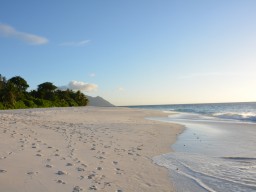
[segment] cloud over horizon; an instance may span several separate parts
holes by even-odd
[[[1,24],[0,22],[0,35],[6,37],[17,38],[15,39],[21,40],[27,43],[34,45],[40,45],[48,43],[48,39],[44,37],[39,36],[32,34],[18,31],[14,28],[11,26],[5,24]]]
[[[67,86],[63,86],[59,87],[59,89],[64,90],[66,89],[77,90],[88,92],[90,92],[97,91],[98,87],[98,85],[84,82],[80,81],[76,81],[74,80],[70,82],[69,83]]]

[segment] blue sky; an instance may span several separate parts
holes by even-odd
[[[19,75],[26,79],[30,85],[30,89],[36,89],[38,84],[48,81],[52,82],[57,86],[65,86],[83,90],[85,94],[93,96],[99,95],[117,105],[160,104],[223,102],[233,102],[256,101],[256,11],[256,1],[252,0],[144,0],[132,0],[126,1],[110,0],[106,1],[102,0],[95,1],[83,0],[70,1],[58,0],[53,1],[47,0],[42,1],[28,0],[1,0],[0,13],[0,73],[8,78]]]

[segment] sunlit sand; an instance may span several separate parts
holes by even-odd
[[[177,134],[181,131],[182,127],[177,125],[148,120],[143,117],[161,116],[166,115],[160,112],[134,109],[120,108],[107,108],[83,107],[79,108],[58,108],[0,111],[0,191],[61,191],[65,192],[80,191],[154,191],[173,191],[173,187],[170,180],[166,169],[153,164],[152,159],[153,157],[170,151],[170,146],[175,140]]]

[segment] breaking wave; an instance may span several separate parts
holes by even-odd
[[[212,114],[212,116],[223,119],[230,119],[234,120],[245,121],[256,122],[256,113],[249,112],[237,113],[231,112],[227,112],[225,113],[216,113]]]

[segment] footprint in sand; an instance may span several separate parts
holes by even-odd
[[[97,171],[98,169],[99,171],[103,169],[102,167],[97,167]]]
[[[103,160],[101,159],[106,159],[102,156],[95,156],[95,158],[99,159]]]
[[[4,170],[0,170],[0,173],[6,173],[8,171]]]
[[[65,184],[67,183],[61,180],[57,180],[57,183],[61,184]]]
[[[90,190],[97,190],[96,186],[92,185],[94,186],[90,186],[89,189]]]
[[[84,190],[80,187],[78,186],[77,186],[74,187],[72,192],[79,192]]]
[[[116,170],[116,174],[121,175],[123,174],[123,170],[122,170],[119,168],[114,169]]]
[[[119,163],[117,161],[113,161],[113,164],[116,165]]]
[[[38,174],[38,172],[34,172],[30,171],[31,172],[27,172],[27,175],[33,175]]]
[[[67,175],[67,173],[63,171],[59,171],[55,174],[60,175]]]
[[[111,187],[111,182],[104,182],[104,187],[109,186],[107,187]]]
[[[78,166],[77,171],[81,172],[85,171],[85,169],[80,167],[79,168]]]
[[[88,177],[88,179],[93,179],[94,176],[95,178],[95,174],[90,174]]]
[[[54,166],[47,164],[46,167],[48,168],[52,168]]]

